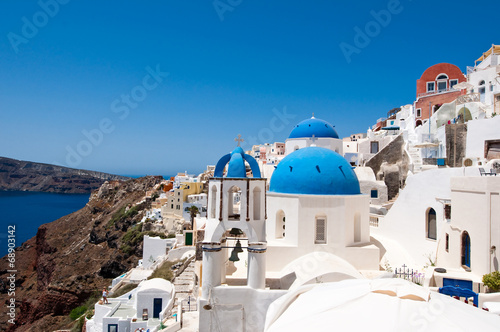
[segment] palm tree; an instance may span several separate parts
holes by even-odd
[[[194,220],[195,216],[199,213],[199,208],[194,205],[193,205],[189,207],[189,211],[191,220],[191,229],[193,229],[194,225]]]

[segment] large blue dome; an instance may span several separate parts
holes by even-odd
[[[323,120],[312,117],[303,121],[296,125],[290,134],[288,138],[309,138],[313,136],[320,138],[339,138],[337,133],[333,126],[329,123]]]
[[[270,192],[293,194],[326,195],[353,195],[360,194],[360,188],[358,180],[351,165],[339,154],[329,149],[318,147],[308,147],[296,151],[285,157],[278,165],[271,178],[270,185]]]

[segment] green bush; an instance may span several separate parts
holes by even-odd
[[[117,291],[110,296],[110,298],[116,298],[121,296],[129,292],[134,289],[139,285],[137,284],[126,284],[118,289]]]
[[[87,311],[88,307],[86,306],[81,306],[74,308],[70,313],[70,315],[69,315],[72,320],[76,320],[77,319],[81,316]]]
[[[168,261],[164,262],[161,266],[154,270],[154,271],[148,279],[158,278],[162,278],[167,280],[171,282],[174,276],[171,266],[178,262],[178,260],[176,261]]]
[[[494,271],[494,272],[487,274],[483,275],[482,282],[483,280],[484,285],[488,286],[489,290],[492,292],[496,292],[500,291],[500,272],[498,271]]]

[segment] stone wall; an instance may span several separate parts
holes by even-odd
[[[404,149],[405,143],[402,135],[400,135],[386,146],[374,156],[366,162],[366,166],[371,167],[376,176],[377,180],[383,180],[387,186],[389,200],[396,196],[402,183],[406,180],[406,176],[408,171],[408,167],[409,159]]]
[[[447,165],[451,167],[463,167],[462,162],[465,157],[466,150],[467,130],[467,124],[448,124],[450,125],[445,125],[446,147]]]

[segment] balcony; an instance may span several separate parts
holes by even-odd
[[[448,87],[447,89],[444,89],[432,91],[427,92],[418,94],[417,97],[418,98],[424,97],[437,94],[452,92],[459,92],[460,90]]]

